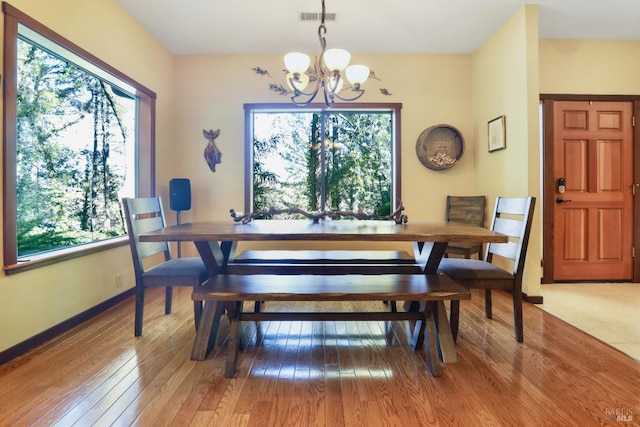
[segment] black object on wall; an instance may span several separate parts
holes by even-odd
[[[190,180],[185,178],[175,178],[170,181],[169,185],[170,201],[170,209],[176,211],[191,210],[191,197]]]

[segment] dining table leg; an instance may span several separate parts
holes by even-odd
[[[439,264],[445,253],[448,243],[449,242],[414,242],[413,245],[414,255],[416,262],[422,269],[425,274],[436,274]]]
[[[437,377],[441,376],[441,369],[439,351],[440,353],[440,344],[436,333],[435,320],[435,308],[436,306],[434,301],[420,303],[423,315],[422,319],[418,320],[415,325],[412,340],[412,344],[415,349],[423,347],[425,335],[427,340],[427,361],[429,369],[433,376]]]
[[[230,260],[232,260],[235,255],[235,251],[237,246],[237,242],[224,241],[220,243],[216,241],[194,241],[194,243],[204,264],[207,269],[209,276],[213,276],[217,274],[221,274],[226,272],[226,268]]]
[[[437,301],[434,312],[435,323],[438,337],[441,356],[443,363],[457,363],[458,359],[453,336],[448,319],[447,318],[446,309],[444,301]]]
[[[216,301],[205,301],[204,306],[196,336],[192,350],[191,359],[199,361],[205,360],[208,354],[215,345],[221,317],[224,313],[224,303]]]
[[[197,331],[196,337],[192,351],[191,360],[205,360],[207,355],[214,348],[221,319],[225,312],[225,303],[213,301],[205,301]],[[224,241],[220,242],[214,241],[193,241],[196,247],[210,277],[225,273],[228,262],[234,258],[237,242],[233,241]]]
[[[443,363],[453,363],[457,362],[457,354],[455,346],[455,342],[449,321],[448,320],[444,301],[435,301],[433,307],[431,318],[434,322],[435,329],[433,340],[437,339],[437,348],[439,355]],[[416,261],[421,267],[424,273],[428,275],[436,274],[439,264],[445,253],[448,243],[449,242],[414,242],[413,247]],[[424,304],[416,301],[405,302],[405,311],[417,311],[422,309]],[[427,328],[427,338],[431,339],[429,330]],[[415,344],[422,344],[417,340]]]
[[[429,275],[437,274],[437,269],[440,262],[445,253],[448,242],[414,242],[413,245],[414,257],[416,262],[420,267],[424,274]],[[420,305],[418,301],[405,301],[403,305],[404,310],[408,312],[414,312],[420,310]]]

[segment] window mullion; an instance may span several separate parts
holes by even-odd
[[[321,200],[320,211],[324,211],[327,206],[327,199],[326,176],[326,155],[325,142],[327,135],[327,128],[326,123],[327,119],[327,115],[325,111],[321,111],[321,130],[320,135],[321,135],[319,143],[320,147],[320,186]]]

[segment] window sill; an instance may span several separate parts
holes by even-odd
[[[49,265],[70,260],[76,258],[126,245],[128,245],[128,236],[121,236],[95,243],[86,244],[40,254],[36,254],[29,256],[27,261],[18,262],[17,264],[4,266],[5,275],[11,275]]]

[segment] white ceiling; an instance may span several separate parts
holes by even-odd
[[[539,34],[542,39],[599,39],[640,40],[640,0],[483,0],[326,0],[327,13],[337,12],[336,22],[326,21],[327,48],[340,47],[360,53],[472,53],[525,3],[538,4]],[[310,53],[320,50],[317,34],[319,22],[301,22],[298,18],[300,12],[321,12],[321,0],[115,0],[174,55],[206,54],[272,54],[298,50]]]

